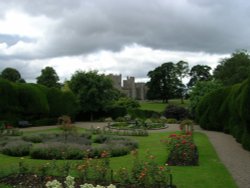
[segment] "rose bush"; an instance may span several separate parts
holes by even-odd
[[[188,133],[190,134],[172,134],[165,140],[163,141],[167,144],[167,148],[169,151],[169,155],[167,161],[168,164],[174,166],[187,166],[198,165],[198,152],[197,147],[194,142],[193,140],[192,133]]]

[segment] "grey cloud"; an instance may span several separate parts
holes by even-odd
[[[184,1],[180,0],[173,1],[167,0],[146,1],[142,0],[108,0],[110,1],[102,0],[76,0],[72,1],[64,0],[57,1],[45,0],[36,1],[22,0],[10,0],[9,6],[15,6],[27,12],[31,15],[45,15],[50,18],[61,19],[60,23],[50,30],[46,37],[46,44],[41,52],[42,56],[47,57],[84,54],[104,49],[118,51],[125,45],[135,43],[154,48],[181,51],[202,51],[212,53],[230,53],[237,49],[250,49],[250,41],[249,37],[250,25],[245,23],[250,17],[249,7],[250,3],[244,0],[224,0],[220,1],[212,0],[204,0],[200,1],[192,0],[188,0]]]
[[[154,48],[181,51],[201,51],[213,53],[230,53],[236,49],[243,48],[249,49],[249,41],[248,32],[250,28],[245,22],[249,17],[248,12],[246,12],[246,1],[238,1],[237,7],[232,1],[224,1],[222,5],[214,1],[206,1],[207,3],[201,4],[187,3],[183,5],[178,0],[176,4],[171,1],[162,1],[158,0],[145,3],[145,1],[114,1],[110,0],[108,4],[107,1],[95,1],[91,3],[83,5],[68,14],[54,31],[51,35],[48,48],[50,53],[60,55],[64,54],[73,55],[104,49],[117,51],[127,44],[136,43]]]

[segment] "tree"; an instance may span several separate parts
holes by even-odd
[[[106,107],[112,104],[114,99],[115,99],[116,93],[116,92],[113,87],[112,82],[109,78],[102,74],[98,74],[98,72],[96,71],[85,72],[81,71],[77,71],[71,78],[70,83],[69,81],[69,86],[72,91],[76,96],[79,102],[81,112],[88,113],[90,113],[90,119],[93,120],[93,117],[94,113],[100,111],[105,110]]]
[[[61,85],[58,83],[59,79],[59,78],[55,70],[51,67],[45,67],[43,70],[42,68],[41,75],[36,78],[37,79],[37,83],[43,85],[44,85],[50,88],[54,87],[57,88]]]
[[[187,75],[188,77],[189,70],[189,66],[187,62],[183,61],[179,61],[176,65],[177,74],[180,80],[182,81],[184,77],[185,78]],[[180,93],[181,101],[182,105],[184,102],[184,96],[187,90],[185,85],[182,83],[179,88],[178,90],[180,90],[176,93]]]
[[[213,80],[209,81],[200,81],[196,82],[196,83],[191,89],[189,101],[189,107],[192,115],[196,114],[195,113],[195,111],[199,103],[205,95],[206,95],[218,89],[222,88],[222,84],[221,83],[217,81],[212,81]]]
[[[20,82],[18,81],[22,82],[23,80],[21,77],[21,75],[16,69],[8,67],[9,68],[6,68],[2,71],[1,76],[2,78],[13,82]]]
[[[220,81],[226,86],[227,86],[242,82],[243,81],[249,77],[250,71],[250,57],[248,53],[246,51],[242,50],[243,51],[238,51],[232,54],[230,58],[226,58],[221,61],[214,71],[214,77],[215,79]]]
[[[147,95],[148,99],[154,99],[163,100],[163,102],[168,102],[169,99],[172,98],[182,95],[179,93],[182,91],[181,87],[183,87],[183,86],[182,82],[178,76],[180,76],[180,74],[178,68],[174,63],[170,62],[166,63],[164,63],[160,66],[156,68],[152,71],[148,72],[148,77],[150,77],[150,81],[147,84],[147,85],[149,89]]]
[[[195,82],[202,81],[208,81],[212,79],[212,75],[210,73],[211,69],[212,68],[206,65],[196,65],[192,67],[190,72],[189,74],[191,78],[190,79],[189,83],[187,84],[189,88],[194,86],[197,83]]]

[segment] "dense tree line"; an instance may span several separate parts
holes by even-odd
[[[161,66],[157,67],[153,70],[148,72],[148,76],[150,80],[147,85],[149,89],[147,95],[148,99],[155,100],[161,100],[164,102],[168,102],[169,99],[176,98],[183,98],[187,91],[187,90],[192,88],[197,82],[204,81],[208,81],[212,80],[212,76],[210,72],[212,68],[206,65],[197,65],[193,66],[190,71],[187,61],[180,61],[175,64],[172,62],[163,63]],[[189,75],[190,79],[186,86],[183,82],[183,78],[188,77]]]
[[[2,71],[0,83],[0,103],[1,107],[0,112],[0,118],[5,120],[22,119],[34,120],[48,118],[56,118],[62,115],[68,115],[72,117],[76,117],[81,120],[91,120],[105,116],[109,116],[114,118],[126,115],[129,108],[133,108],[132,106],[137,103],[133,100],[125,97],[117,90],[113,87],[112,80],[104,75],[100,74],[96,71],[85,72],[83,71],[78,71],[73,75],[71,79],[63,84],[59,84],[59,78],[57,75],[55,70],[51,67],[46,67],[41,71],[41,75],[37,77],[37,84],[31,83],[21,83],[18,81],[21,77],[20,73],[16,70],[11,68],[11,71],[6,71],[6,69]],[[2,74],[6,72],[9,74]]]

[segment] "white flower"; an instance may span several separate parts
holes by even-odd
[[[64,182],[67,186],[67,188],[74,188],[75,182],[74,180],[75,178],[71,176],[67,176],[65,181]]]
[[[111,184],[106,188],[116,188],[116,186],[112,184]]]
[[[80,188],[96,188],[91,184],[89,184],[85,183],[84,185],[80,185]]]
[[[56,180],[52,180],[54,181],[50,181],[46,183],[46,187],[49,188],[62,188],[62,184],[58,181]]]

